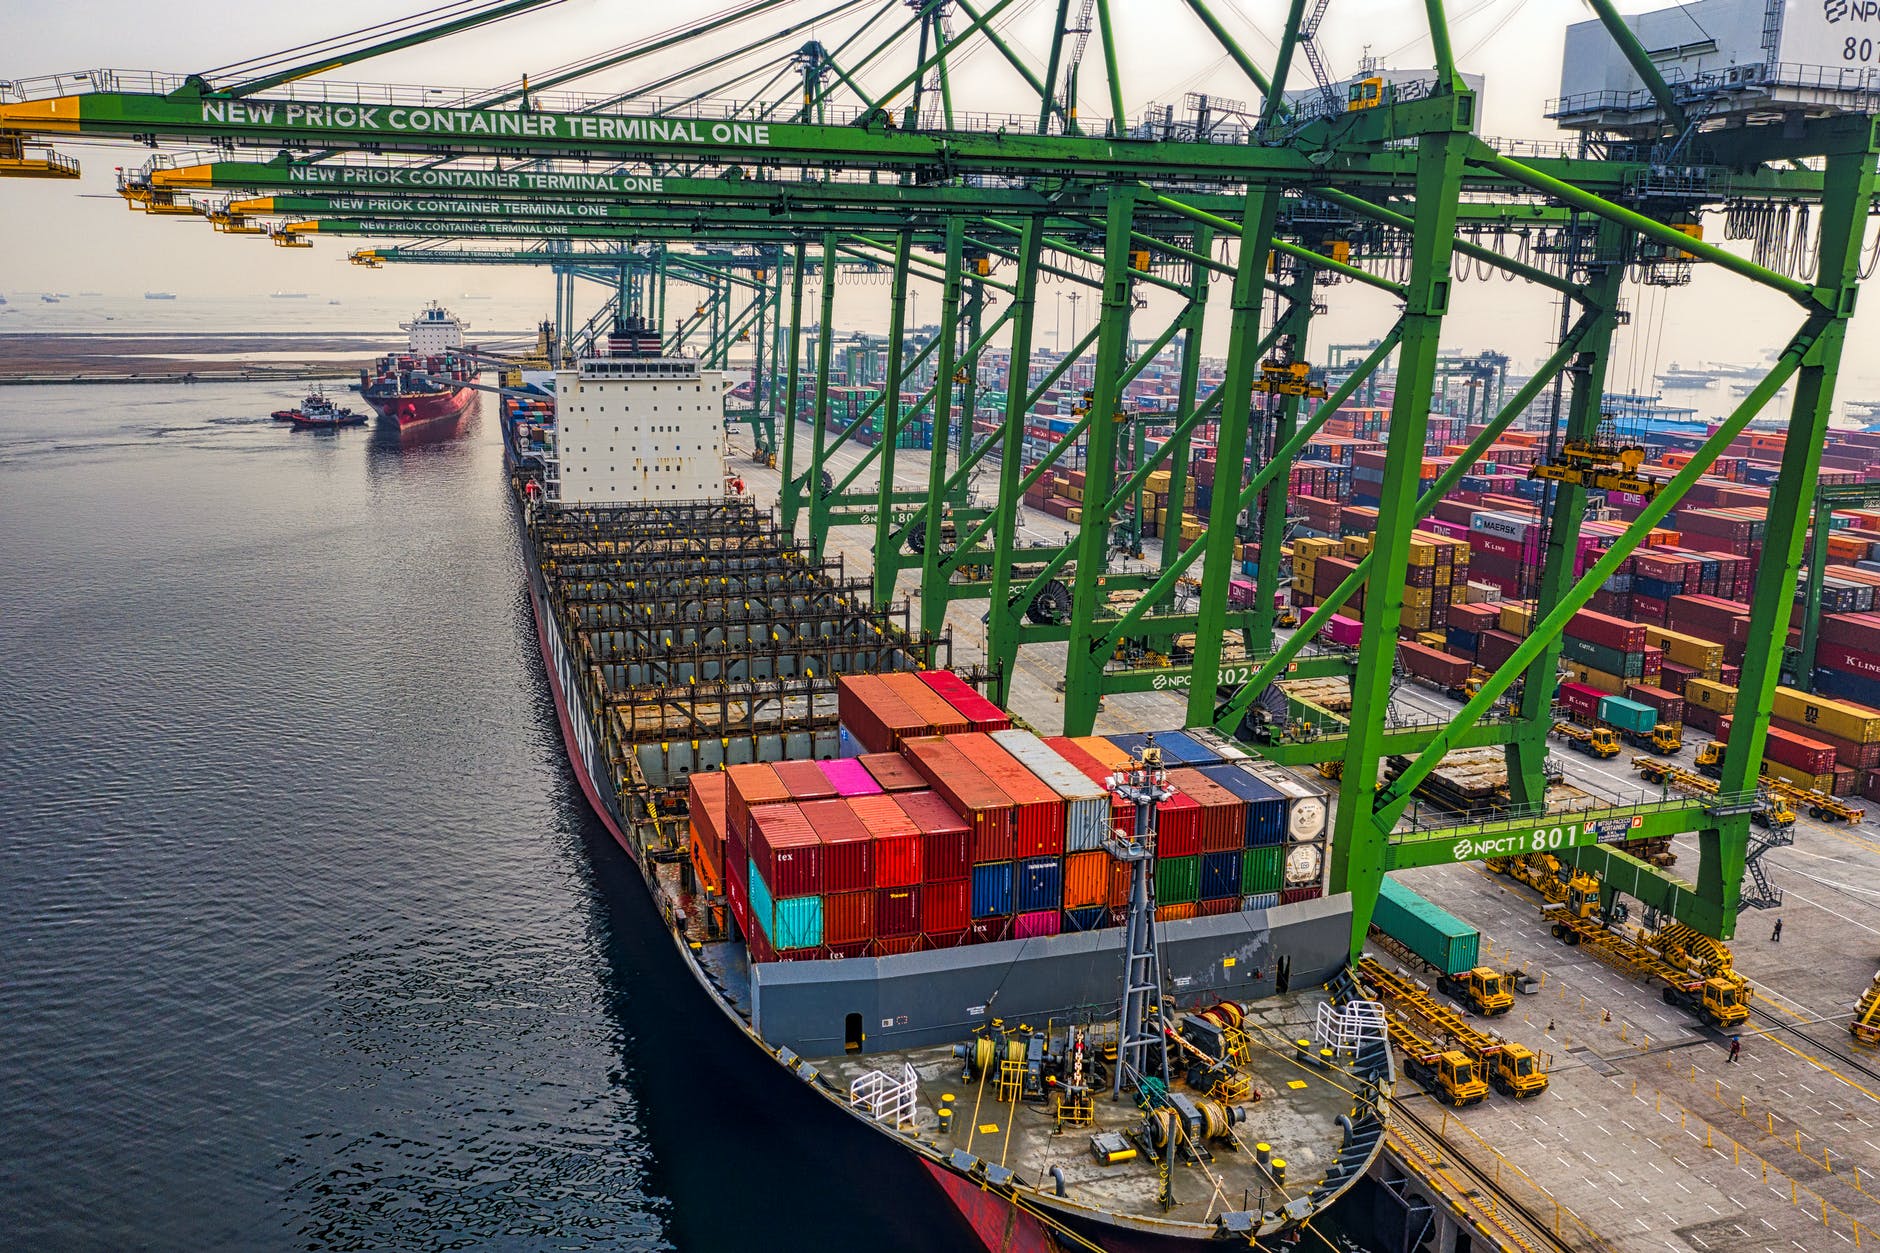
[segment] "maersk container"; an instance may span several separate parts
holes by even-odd
[[[1155,868],[1155,892],[1158,905],[1182,904],[1196,902],[1199,894],[1200,859],[1198,855],[1164,858],[1157,861]]]
[[[1650,705],[1617,696],[1603,696],[1599,705],[1599,716],[1600,720],[1618,729],[1637,734],[1647,734],[1657,726],[1658,711]]]
[[[972,873],[972,914],[974,919],[1007,916],[1013,914],[1014,882],[1014,863],[1007,861],[974,865]]]
[[[1372,924],[1446,975],[1454,975],[1473,968],[1479,960],[1480,933],[1387,874],[1383,881]]]

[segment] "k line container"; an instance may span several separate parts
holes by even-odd
[[[1111,795],[1031,732],[1020,730],[1003,730],[991,734],[993,741],[1061,799],[1064,817],[1064,849],[1073,853],[1101,849],[1110,829]]]
[[[796,804],[764,805],[753,811],[749,849],[750,862],[758,870],[767,886],[781,898],[816,895],[821,892],[821,841],[813,827]]]
[[[972,869],[972,915],[975,920],[990,917],[1011,915],[1014,911],[1015,897],[1015,867],[1013,862],[977,863]]]
[[[921,878],[926,882],[967,879],[970,873],[972,836],[970,825],[939,795],[931,791],[896,793],[895,800],[901,810],[921,828]]]
[[[964,755],[950,740],[933,737],[911,739],[904,744],[904,753],[931,785],[968,823],[972,833],[972,861],[1009,861],[1014,857],[1013,800]]]
[[[868,831],[874,842],[874,887],[909,886],[922,882],[922,829],[901,807],[892,795],[877,793],[846,798],[843,802],[848,805],[862,827]]]
[[[838,796],[849,797],[879,794],[884,790],[858,759],[833,759],[816,763]]]
[[[1372,924],[1446,975],[1454,975],[1473,968],[1478,962],[1480,931],[1467,925],[1390,875],[1385,875]]]
[[[820,890],[825,893],[842,893],[863,891],[877,887],[875,871],[875,838],[845,799],[831,799],[802,802],[798,807],[815,832],[820,843]]]

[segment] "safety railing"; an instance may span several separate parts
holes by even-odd
[[[867,1111],[872,1119],[879,1123],[890,1123],[897,1127],[913,1125],[917,1100],[918,1076],[911,1064],[903,1063],[899,1078],[878,1070],[872,1070],[854,1079],[850,1084],[849,1101],[851,1107]]]

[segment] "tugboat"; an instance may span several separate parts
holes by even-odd
[[[475,383],[479,370],[474,352],[463,352],[464,323],[434,301],[411,321],[399,324],[408,334],[408,350],[381,357],[372,370],[362,371],[358,388],[362,397],[383,419],[402,428],[460,416],[476,399],[477,392],[467,384]]]
[[[296,429],[336,429],[341,427],[362,425],[368,421],[368,415],[350,409],[336,406],[323,393],[316,392],[308,394],[298,411],[283,411],[291,414],[288,419]]]

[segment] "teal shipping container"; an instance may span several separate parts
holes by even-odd
[[[1479,961],[1480,933],[1390,876],[1386,874],[1373,918],[1373,925],[1446,975],[1454,975],[1473,968]]]
[[[1657,725],[1658,713],[1652,706],[1616,696],[1603,696],[1600,702],[1599,713],[1601,721],[1621,730],[1639,734],[1650,733]]]
[[[773,947],[780,951],[818,947],[823,941],[823,901],[821,895],[775,899],[754,862],[749,865],[748,881],[752,911]]]

